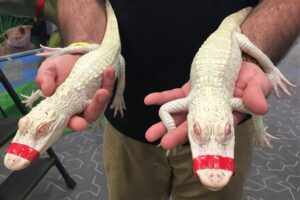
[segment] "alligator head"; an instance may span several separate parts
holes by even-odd
[[[56,111],[48,107],[38,105],[28,114],[19,120],[18,130],[12,142],[8,148],[4,160],[4,164],[8,169],[13,170],[18,170],[22,169],[26,167],[42,153],[45,151],[59,139],[63,131],[67,124],[68,120],[65,116],[60,114]]]
[[[229,181],[231,177],[235,172],[234,161],[234,138],[233,117],[229,106],[223,106],[209,102],[207,104],[198,106],[196,109],[191,109],[188,116],[188,122],[189,126],[188,131],[193,158],[195,175],[198,176],[203,185],[209,189],[217,191],[223,188]]]

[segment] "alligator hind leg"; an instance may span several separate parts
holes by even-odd
[[[240,33],[236,33],[235,36],[237,40],[242,51],[246,53],[256,59],[261,66],[268,77],[271,80],[273,87],[276,96],[279,97],[279,95],[278,86],[286,95],[291,95],[289,91],[288,92],[288,87],[295,87],[295,85],[288,81],[282,74],[279,70],[279,69],[275,67],[271,60],[270,60],[266,54],[265,54],[257,47],[244,35]]]
[[[43,48],[44,52],[42,52],[35,55],[45,57],[51,59],[56,57],[59,56],[67,54],[75,54],[79,53],[80,54],[84,54],[89,52],[95,50],[101,46],[98,44],[89,44],[89,45],[71,46],[66,47],[62,48],[54,48],[48,47],[41,45],[39,45]]]
[[[120,113],[122,118],[124,115],[124,111],[126,108],[123,93],[124,93],[125,85],[125,61],[122,55],[120,54],[119,53],[117,62],[119,66],[118,81],[118,83],[115,95],[112,103],[110,107],[112,109],[114,109],[114,117],[116,116],[119,111]]]
[[[277,140],[280,138],[273,136],[266,131],[267,127],[264,127],[262,116],[257,115],[253,113],[243,104],[242,99],[238,98],[232,98],[231,103],[232,108],[234,111],[238,111],[238,112],[250,114],[252,117],[253,125],[255,132],[255,144],[257,144],[263,146],[267,146],[271,148],[272,148],[272,146],[270,142],[272,139]]]

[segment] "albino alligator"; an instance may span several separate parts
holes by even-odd
[[[19,124],[19,128],[16,135],[7,150],[4,162],[6,167],[12,170],[18,170],[27,166],[42,153],[45,151],[59,139],[71,116],[82,112],[90,101],[97,90],[101,85],[101,79],[103,70],[108,66],[112,66],[118,74],[118,83],[116,95],[111,108],[115,108],[115,112],[120,111],[122,115],[125,107],[123,99],[123,94],[125,83],[125,63],[123,58],[120,53],[120,41],[118,27],[115,15],[108,0],[106,4],[107,20],[107,24],[104,37],[101,45],[94,44],[87,46],[72,46],[64,48],[54,48],[56,49],[46,48],[45,52],[39,55],[54,57],[62,54],[75,53],[86,53],[76,63],[67,79],[60,85],[52,96],[45,99],[39,104],[31,110],[29,114],[20,119]]]
[[[195,173],[206,187],[212,190],[220,190],[227,184],[231,176],[235,173],[234,160],[234,143],[235,139],[234,132],[232,111],[237,111],[251,114],[256,135],[256,141],[261,144],[270,146],[270,139],[276,139],[266,132],[262,122],[262,118],[250,112],[243,104],[241,99],[233,98],[233,94],[236,82],[242,62],[242,52],[244,52],[257,60],[271,81],[276,94],[278,96],[278,88],[281,88],[286,94],[290,95],[286,86],[293,86],[280,72],[273,64],[269,58],[253,44],[245,35],[241,34],[240,25],[252,8],[246,8],[225,18],[217,30],[212,34],[208,38],[200,48],[195,56],[191,67],[190,78],[191,90],[187,97],[169,102],[163,105],[159,110],[159,114],[168,131],[177,128],[171,114],[172,113],[188,110],[188,134],[192,152]]]

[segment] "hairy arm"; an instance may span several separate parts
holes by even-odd
[[[242,32],[249,37],[250,40],[264,52],[275,62],[279,60],[288,49],[299,33],[300,23],[300,0],[261,0],[259,5],[253,10],[242,25]],[[254,113],[262,115],[268,111],[268,107],[265,98],[271,90],[272,86],[270,82],[261,69],[249,62],[243,62],[241,70],[236,84],[235,93],[235,97],[242,97],[244,103]],[[175,119],[177,128],[168,133],[161,122],[153,125],[146,131],[146,138],[150,141],[154,141],[162,137],[161,144],[164,148],[168,149],[176,147],[179,144],[183,144],[188,140],[187,133],[186,113],[180,113],[175,115]],[[185,97],[189,89],[185,86],[181,88],[157,93],[149,94],[145,99],[145,105],[161,105],[172,100]],[[240,113],[235,113],[235,124],[246,116]]]
[[[105,9],[104,0],[58,0],[57,5],[57,9],[58,23],[61,35],[65,44],[67,45],[73,42],[82,42],[97,43],[101,43],[102,39],[104,35],[106,24],[106,16]]]
[[[58,23],[60,32],[62,36],[65,45],[76,42],[101,43],[104,35],[106,24],[106,15],[104,1],[96,0],[58,0],[57,5]],[[47,96],[52,95],[56,89],[68,76],[73,67],[74,64],[81,55],[64,55],[53,59],[44,61],[40,67],[36,78],[36,82],[43,93]],[[91,102],[81,116],[75,116],[70,119],[69,123],[69,127],[77,131],[81,131],[87,128],[88,122],[95,121],[100,115],[105,108],[107,103],[109,102],[114,84],[115,76],[114,70],[109,67],[103,71],[102,87],[95,94]]]
[[[278,62],[287,51],[299,33],[300,27],[300,0],[261,0],[259,4],[255,8],[249,15],[244,22],[241,27],[243,33],[249,37],[249,39],[265,53],[275,62]]]

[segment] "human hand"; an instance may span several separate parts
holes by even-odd
[[[68,55],[64,55],[51,59],[46,59],[46,60],[42,62],[41,66],[39,68],[35,81],[38,86],[45,96],[51,96],[55,91],[58,86],[67,78],[73,67],[73,66],[80,57],[82,55],[78,54],[74,55],[66,54]]]
[[[265,97],[268,96],[272,89],[272,84],[261,69],[257,66],[251,63],[247,62],[243,62],[236,84],[234,93],[234,97],[242,98],[244,103],[253,113],[261,115],[268,113],[268,105]],[[187,113],[176,113],[172,115],[174,118],[177,128],[169,132],[168,133],[163,123],[159,122],[151,126],[146,132],[145,136],[148,141],[152,142],[160,138],[161,138],[161,146],[166,149],[171,149],[181,144],[184,144],[188,140],[187,123],[186,121]],[[180,88],[175,89],[162,92],[151,93],[145,97],[144,101],[146,105],[161,105],[167,102],[177,99],[186,97],[189,92],[190,88],[189,82]],[[234,112],[234,125],[236,126],[246,115],[242,113]]]
[[[81,55],[71,55],[63,55],[56,58],[45,60],[41,65],[38,71],[36,79],[36,83],[41,90],[45,96],[50,96],[54,93],[56,89],[68,76],[72,69],[75,62],[79,59]],[[81,116],[77,115],[73,116],[69,121],[68,127],[76,131],[82,131],[86,129],[89,123],[96,120],[100,115],[103,111],[111,96],[115,80],[115,75],[114,71],[110,66],[104,70],[103,75],[102,88],[97,91],[93,98],[91,102]]]

